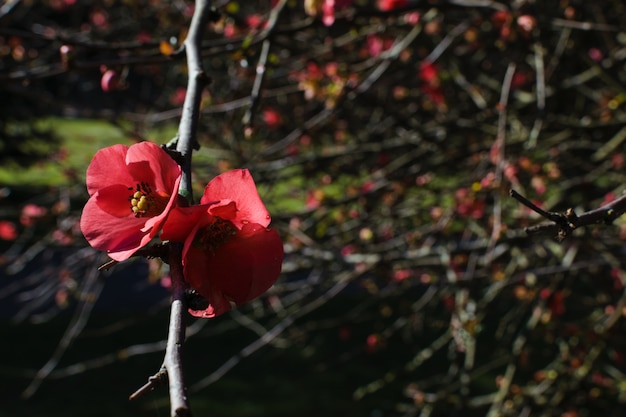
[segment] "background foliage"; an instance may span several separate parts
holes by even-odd
[[[329,8],[319,1],[219,2],[202,51],[213,82],[205,94],[200,131],[201,150],[194,157],[197,191],[219,172],[236,167],[249,167],[286,245],[283,277],[265,297],[221,319],[190,322],[186,356],[192,408],[197,415],[429,415],[552,416],[617,415],[626,397],[625,375],[623,221],[577,231],[562,244],[542,235],[527,236],[522,228],[540,219],[507,195],[513,187],[545,209],[587,211],[622,194],[624,181],[626,13],[621,2],[355,1],[343,1]],[[147,139],[163,144],[174,137],[187,78],[181,46],[194,6],[186,1],[7,1],[0,9],[0,129],[2,152],[0,219],[3,271],[0,284],[3,342],[0,364],[7,415],[67,415],[67,411],[93,415],[158,415],[166,404],[165,390],[130,405],[125,398],[158,369],[166,329],[167,271],[157,260],[132,262],[100,275],[94,269],[106,260],[85,245],[76,223],[86,196],[83,173],[94,151],[104,146]]]

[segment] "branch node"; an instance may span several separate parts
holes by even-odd
[[[129,401],[135,400],[147,392],[154,390],[157,386],[164,382],[167,378],[167,370],[163,365],[158,372],[148,378],[148,382],[141,387],[139,389],[129,396]]]
[[[177,151],[175,148],[177,143],[178,137],[176,137],[173,139],[165,145],[162,145],[161,148],[176,162],[180,165],[184,165],[185,161],[184,157],[181,152]]]
[[[169,243],[160,243],[154,244],[137,250],[133,256],[141,256],[145,257],[149,259],[154,258],[159,258],[166,263],[168,262],[169,250]]]
[[[578,216],[577,215],[572,208],[568,208],[565,213],[565,217],[568,222],[573,226],[571,227],[575,227],[574,225],[576,224],[578,220]]]
[[[613,221],[626,212],[626,195],[617,198],[601,207],[587,211],[578,216],[571,207],[563,213],[553,212],[547,212],[537,206],[514,190],[510,190],[510,195],[518,201],[552,222],[528,227],[524,230],[529,234],[544,232],[556,233],[555,239],[560,242],[566,238],[574,229],[594,224],[602,224],[611,225]]]
[[[196,77],[198,82],[199,82],[200,88],[203,88],[207,86],[212,82],[212,78],[204,71],[200,71],[197,75]]]
[[[533,227],[529,227],[525,229],[528,234],[532,234],[547,230],[551,230],[556,228],[557,232],[555,238],[558,242],[561,242],[577,227],[579,218],[576,214],[573,209],[569,208],[565,213],[553,212],[549,212],[542,209],[520,194],[512,188],[508,194],[524,205],[555,224],[546,224]]]
[[[610,208],[606,210],[605,218],[604,219],[604,223],[608,225],[608,224],[612,224],[615,219],[619,216],[619,212],[618,214],[615,209]]]

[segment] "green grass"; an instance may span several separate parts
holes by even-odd
[[[86,170],[93,156],[99,149],[117,144],[131,145],[136,142],[131,133],[132,127],[128,125],[115,126],[108,120],[50,118],[38,122],[42,129],[51,129],[61,140],[59,150],[46,161],[41,161],[25,168],[14,164],[0,166],[0,185],[19,187],[51,187],[69,185],[73,182],[84,182]],[[304,208],[305,199],[304,182],[300,168],[296,167],[293,175],[278,183],[271,186],[259,184],[260,193],[267,199],[268,206],[273,212],[298,211]],[[194,182],[196,196],[201,195],[204,186],[216,172],[214,168],[220,159],[228,159],[228,152],[204,146],[194,153],[194,173],[198,181]],[[145,133],[145,138],[156,143],[166,143],[177,134],[177,125],[172,123],[153,128]],[[329,188],[328,193],[333,195],[338,194],[338,190],[333,190]]]
[[[0,184],[13,185],[53,186],[66,184],[75,179],[68,173],[75,172],[78,179],[84,179],[84,173],[93,155],[98,149],[118,143],[131,144],[131,139],[119,128],[106,121],[90,120],[62,119],[55,118],[39,121],[40,127],[52,130],[61,140],[59,151],[56,155],[51,155],[48,160],[39,162],[27,168],[20,167],[15,164],[0,167]]]
[[[27,168],[21,167],[16,164],[0,166],[0,185],[14,185],[53,186],[64,185],[77,180],[84,181],[85,171],[93,156],[99,149],[116,144],[132,145],[135,141],[131,134],[132,128],[128,125],[115,126],[108,120],[48,118],[38,122],[40,128],[50,130],[61,139],[59,150],[46,161],[38,162]],[[177,127],[173,124],[148,131],[146,137],[157,143],[165,143],[175,136]]]

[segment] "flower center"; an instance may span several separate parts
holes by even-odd
[[[206,250],[214,251],[217,248],[225,243],[237,233],[237,229],[230,221],[224,220],[218,217],[215,217],[213,222],[199,229],[196,235],[194,242]]]
[[[165,194],[153,191],[150,185],[144,182],[136,184],[136,188],[129,187],[128,190],[133,192],[128,199],[130,203],[130,208],[135,217],[153,217],[158,215],[163,212],[169,201],[169,196]]]

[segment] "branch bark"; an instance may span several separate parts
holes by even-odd
[[[176,149],[183,157],[182,172],[182,178],[179,190],[179,194],[184,197],[191,203],[193,199],[191,176],[191,162],[193,149],[197,147],[197,130],[202,92],[209,80],[203,69],[200,56],[202,38],[203,32],[209,18],[210,4],[209,0],[195,0],[195,10],[190,26],[188,36],[184,43],[187,57],[189,80],[179,127],[179,134]],[[170,271],[173,293],[171,308],[168,338],[164,363],[168,375],[171,412],[172,417],[185,417],[191,415],[184,379],[182,356],[185,334],[184,316],[187,309],[185,297],[185,289],[182,260],[182,244],[175,244],[170,249]]]
[[[172,279],[172,288],[173,292],[170,315],[170,319],[164,366],[167,372],[169,383],[169,392],[172,417],[186,417],[191,415],[191,413],[186,392],[184,377],[182,356],[185,337],[185,332],[184,315],[187,310],[184,291],[184,284],[182,260],[182,245],[176,244],[171,247],[170,262],[170,275]]]
[[[187,37],[184,44],[187,60],[189,79],[179,127],[176,150],[181,156],[182,177],[178,192],[189,204],[193,204],[193,197],[191,177],[191,163],[193,150],[199,147],[196,140],[202,92],[210,80],[203,69],[200,56],[203,32],[209,20],[211,8],[209,0],[196,0],[194,12]],[[184,319],[187,306],[185,295],[184,269],[182,262],[182,243],[170,244],[168,256],[172,286],[172,296],[168,334],[165,356],[162,368],[153,376],[149,378],[147,383],[130,396],[131,400],[137,398],[160,383],[166,374],[169,382],[169,392],[172,417],[187,417],[191,415],[185,384],[182,360],[186,329]],[[107,264],[100,268],[108,268]]]
[[[184,161],[182,166],[183,172],[179,193],[185,197],[190,203],[193,199],[191,181],[191,157],[193,149],[198,147],[197,140],[197,129],[203,88],[209,83],[209,78],[204,71],[201,60],[201,47],[203,30],[209,18],[210,6],[210,0],[195,0],[195,11],[192,19],[187,37],[184,44],[186,53],[189,79],[179,127],[179,135],[176,150],[182,154]]]

